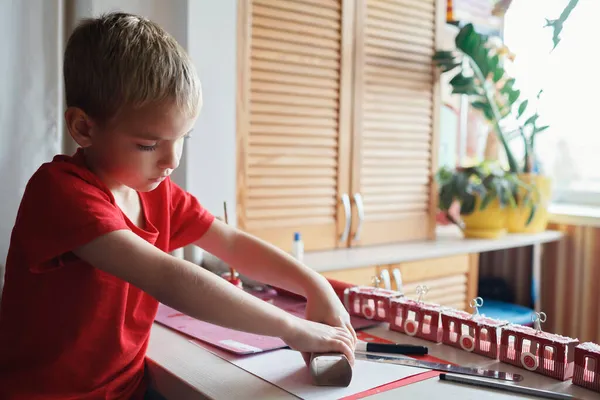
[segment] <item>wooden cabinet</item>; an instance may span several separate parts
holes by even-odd
[[[398,268],[402,276],[404,292],[409,298],[417,299],[416,289],[418,285],[425,285],[429,290],[423,299],[428,301],[463,310],[468,310],[470,301],[477,296],[478,280],[478,254],[461,254],[461,255],[407,262],[388,266],[388,270],[393,274],[393,269]]]
[[[437,0],[239,0],[237,132],[237,211],[239,227],[286,250],[290,249],[294,232],[302,232],[306,251],[433,238],[435,203],[432,186],[432,172],[435,166],[439,77],[431,63],[440,26],[443,22],[445,2]]]
[[[347,245],[340,237],[345,225],[344,206],[339,199],[346,198],[349,186],[351,143],[352,71],[354,5],[352,0],[297,1],[283,0],[239,0],[246,9],[240,11],[241,17],[239,41],[240,49],[238,63],[240,74],[238,113],[238,189],[238,227],[287,250],[291,247],[294,232],[302,232],[306,250],[329,249]],[[349,199],[345,204],[349,210]]]
[[[325,277],[357,285],[373,286],[373,277],[379,277],[385,269],[391,277],[391,289],[397,290],[396,282],[393,277],[395,268],[399,270],[401,274],[404,294],[409,298],[417,299],[416,289],[418,285],[425,285],[429,290],[423,299],[428,301],[466,311],[470,311],[469,302],[477,296],[478,272],[478,254],[476,253],[406,262],[398,264],[322,272]]]
[[[375,266],[360,268],[339,270],[323,272],[322,275],[329,279],[331,279],[352,284],[364,286],[373,286],[373,281],[374,277],[378,276],[381,270],[379,267]]]
[[[355,75],[352,175],[351,192],[362,197],[364,216],[361,221],[357,214],[352,218],[353,226],[352,245],[363,244],[368,245],[431,238],[433,234],[435,204],[432,186],[432,168],[436,164],[437,132],[439,100],[438,76],[433,69],[431,61],[436,45],[436,34],[444,14],[434,0],[398,0],[394,1],[370,0],[357,2],[356,21]]]

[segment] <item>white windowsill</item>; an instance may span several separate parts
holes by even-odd
[[[598,206],[583,205],[563,203],[555,203],[550,205],[549,209],[550,217],[550,222],[562,224],[577,225],[582,225],[594,227],[600,227],[600,205]]]

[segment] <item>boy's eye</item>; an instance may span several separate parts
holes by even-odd
[[[147,145],[137,144],[138,149],[142,151],[152,151],[156,150],[156,144],[152,145]]]

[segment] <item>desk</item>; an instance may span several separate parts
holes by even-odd
[[[296,397],[216,356],[204,349],[191,343],[185,336],[155,323],[152,331],[148,354],[149,373],[156,389],[169,400],[216,399],[236,400],[251,399],[292,399]],[[488,369],[495,369],[522,374],[524,378],[521,384],[526,386],[567,393],[588,400],[600,399],[600,394],[572,385],[570,381],[562,382],[506,364],[440,344],[435,344],[388,330],[386,324],[367,330],[371,334],[397,342],[427,345],[432,355],[465,366],[478,366]],[[403,387],[378,394],[374,397],[381,400],[398,399],[402,392]],[[442,398],[444,386],[435,379],[431,385],[431,398]]]
[[[154,324],[148,351],[149,371],[157,389],[169,399],[291,399],[295,397],[273,385],[235,366],[190,342],[187,337],[158,324]],[[307,253],[304,262],[318,272],[364,268],[376,264],[392,264],[467,253],[472,254],[488,251],[534,245],[533,273],[535,282],[539,282],[539,261],[542,243],[560,240],[563,234],[554,230],[531,235],[508,235],[500,240],[478,239],[463,239],[452,230],[440,228],[436,240],[383,246],[377,246]],[[378,327],[367,331],[377,336],[409,343],[422,343],[430,347],[432,355],[464,365],[479,365],[493,369],[494,361],[483,357],[463,352],[448,346],[436,345]],[[551,390],[561,390],[591,399],[600,399],[600,395],[595,397],[593,392],[572,386],[569,382],[564,383],[505,364],[500,365],[501,370],[517,372],[525,376],[524,384]],[[397,398],[402,388],[376,395],[384,399]],[[535,285],[533,289],[537,293],[540,285]]]

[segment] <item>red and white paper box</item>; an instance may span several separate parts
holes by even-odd
[[[568,380],[573,376],[574,368],[574,351],[579,342],[578,340],[520,325],[511,324],[503,328],[501,340],[500,361],[561,380]]]
[[[344,304],[350,315],[356,316],[376,321],[387,322],[389,311],[389,303],[391,299],[402,296],[401,292],[381,288],[362,286],[358,286],[344,289]]]
[[[600,345],[589,342],[585,342],[575,347],[574,356],[574,373],[572,383],[595,391],[600,392]]]
[[[389,329],[438,343],[442,340],[442,329],[440,321],[440,317],[442,309],[440,305],[431,303],[417,301],[405,297],[395,298],[390,300],[390,321]]]
[[[444,310],[441,315],[443,334],[442,342],[447,345],[461,349],[465,351],[479,354],[494,359],[498,358],[500,343],[500,332],[502,327],[508,325],[509,321],[498,320],[490,318],[477,314],[471,314],[463,311],[455,310]]]

